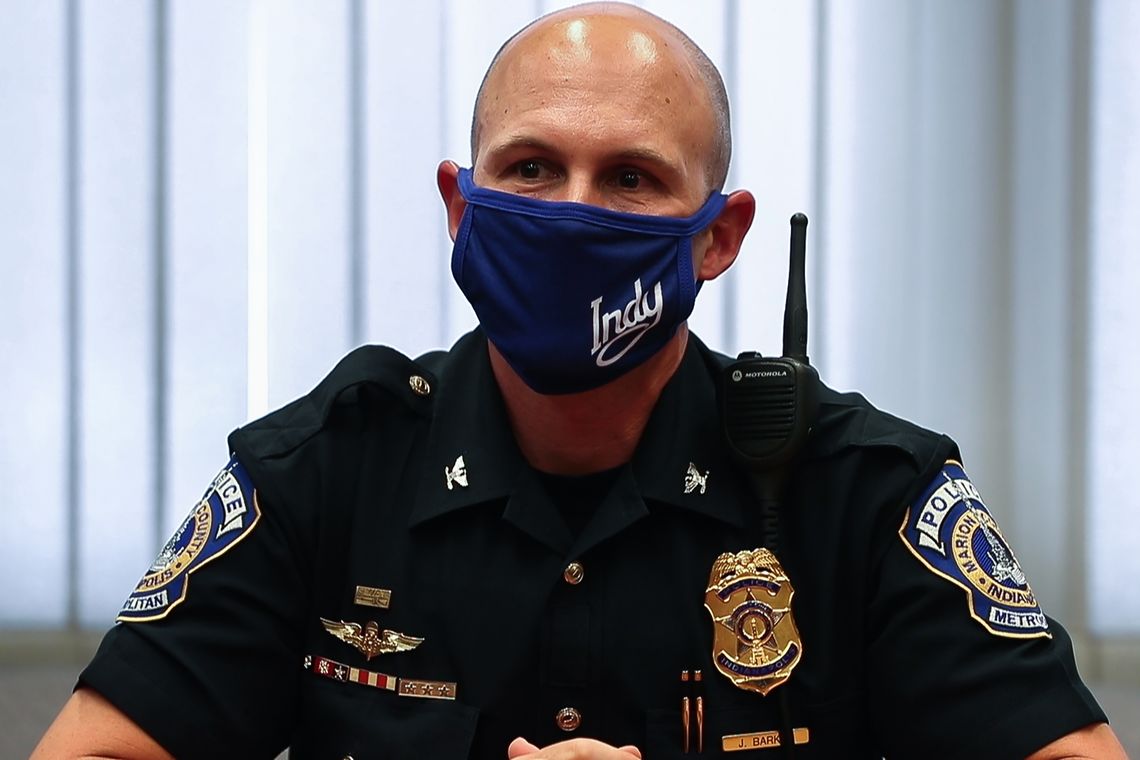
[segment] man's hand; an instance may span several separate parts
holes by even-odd
[[[629,760],[634,759],[641,760],[642,755],[636,746],[628,745],[618,748],[591,739],[576,739],[557,743],[541,749],[520,736],[509,744],[507,756],[509,760],[523,759],[528,760]]]

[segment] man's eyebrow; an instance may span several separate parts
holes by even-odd
[[[679,172],[680,168],[674,160],[657,150],[649,147],[632,147],[613,154],[615,159],[653,164],[673,172]]]
[[[678,174],[681,170],[676,162],[656,149],[645,146],[634,146],[611,153],[609,157],[615,161],[628,161],[649,163]],[[533,135],[515,135],[489,147],[487,156],[495,156],[518,149],[531,149],[543,153],[556,154],[561,150],[551,143]]]
[[[487,155],[496,155],[517,149],[531,149],[546,153],[552,153],[557,152],[553,145],[539,138],[528,135],[513,135],[498,143],[489,146]]]

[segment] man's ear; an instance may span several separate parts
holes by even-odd
[[[466,202],[458,188],[458,175],[460,168],[455,162],[448,160],[441,162],[437,170],[437,184],[446,209],[450,239],[454,242],[466,206]]]
[[[737,257],[743,240],[750,227],[754,217],[756,205],[753,195],[748,190],[739,190],[730,194],[724,208],[704,234],[709,236],[708,246],[698,264],[697,278],[701,280],[713,280],[730,267]]]

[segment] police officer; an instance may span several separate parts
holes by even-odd
[[[444,161],[437,173],[455,249],[452,269],[481,324],[450,351],[412,360],[376,346],[353,352],[308,396],[230,436],[231,459],[138,585],[35,756],[268,757],[290,744],[295,757],[665,758],[749,751],[755,756],[838,757],[1123,757],[1123,751],[1075,671],[1068,636],[1039,609],[1026,579],[949,440],[877,412],[859,397],[824,390],[812,436],[784,478],[778,540],[764,532],[747,479],[731,464],[718,429],[716,380],[726,360],[705,348],[684,326],[699,285],[732,265],[756,207],[747,190],[721,195],[730,153],[727,98],[716,69],[681,31],[634,7],[598,3],[549,14],[507,41],[485,76],[472,123],[473,170]]]

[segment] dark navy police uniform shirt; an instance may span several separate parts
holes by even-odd
[[[489,364],[484,336],[475,331],[449,351],[411,360],[389,349],[368,346],[351,353],[311,394],[231,435],[234,458],[132,596],[80,681],[100,692],[178,758],[269,757],[291,745],[293,758],[505,758],[507,743],[521,734],[539,746],[581,735],[640,747],[648,760],[722,754],[722,737],[779,728],[778,693],[787,690],[792,726],[809,728],[809,742],[794,748],[801,758],[1018,758],[1075,729],[1106,718],[1076,674],[1068,635],[1053,621],[1039,635],[1046,622],[1031,612],[1011,618],[1017,599],[994,613],[976,591],[988,582],[972,564],[957,574],[928,552],[949,552],[937,487],[956,489],[945,464],[959,457],[952,441],[877,411],[856,395],[826,391],[813,435],[786,482],[778,557],[795,590],[792,610],[804,653],[791,679],[767,697],[735,687],[713,664],[714,623],[703,605],[711,567],[719,555],[763,546],[751,491],[723,448],[716,402],[717,367],[725,361],[692,339],[682,364],[660,398],[632,462],[613,475],[605,497],[573,529],[518,450]],[[679,674],[699,669],[703,672],[704,752],[683,754]],[[401,634],[422,644],[371,657],[327,631],[321,619]],[[408,697],[390,689],[397,679],[453,684],[455,700]],[[357,602],[357,586],[390,592],[384,606]],[[391,675],[387,688],[350,681],[348,672]],[[763,749],[739,756],[778,756],[780,749]]]

